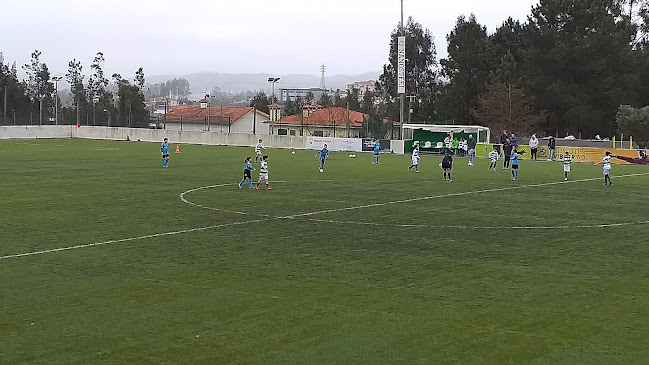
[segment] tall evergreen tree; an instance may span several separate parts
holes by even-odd
[[[489,37],[488,39],[486,28],[477,22],[475,15],[471,14],[468,19],[463,16],[458,17],[455,27],[447,37],[448,45],[448,58],[441,61],[443,75],[448,79],[449,83],[445,85],[439,105],[441,114],[447,119],[453,119],[462,124],[472,124],[476,123],[471,112],[477,104],[478,97],[486,88],[489,78],[491,65],[490,58]]]
[[[416,103],[412,106],[415,111],[412,116],[413,121],[421,121],[434,119],[434,108],[430,107],[434,102],[437,90],[437,55],[433,37],[428,28],[424,29],[420,23],[416,22],[410,16],[404,29],[406,40],[406,96],[416,96]],[[383,67],[383,71],[376,85],[376,95],[380,104],[379,112],[392,120],[400,120],[400,104],[397,86],[398,49],[398,38],[401,33],[399,27],[392,31],[388,61]],[[420,100],[425,106],[420,109],[419,105]]]
[[[634,28],[614,0],[586,0],[580,1],[542,0],[533,9],[525,30],[525,79],[526,87],[548,111],[548,123],[545,128],[552,134],[583,134],[586,138],[598,134],[609,137],[615,133],[616,127],[614,120],[617,107],[623,103],[637,104],[639,81],[633,67],[631,48],[635,35]]]

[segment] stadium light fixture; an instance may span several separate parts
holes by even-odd
[[[55,85],[55,124],[58,125],[58,82],[62,80],[62,76],[54,76],[53,78],[52,76],[52,81],[54,81]]]

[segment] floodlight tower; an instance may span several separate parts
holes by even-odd
[[[280,77],[269,77],[267,81],[272,83],[272,102],[275,103],[276,103],[275,96],[275,83],[277,83],[280,79]]]
[[[62,77],[60,76],[56,76],[52,77],[52,80],[55,84],[55,124],[58,125],[58,82],[62,80]]]

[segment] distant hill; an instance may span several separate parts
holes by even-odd
[[[152,84],[161,83],[174,78],[184,78],[189,81],[192,93],[200,93],[206,91],[210,91],[217,86],[220,90],[226,92],[238,92],[263,90],[270,94],[271,88],[271,84],[267,82],[268,78],[273,76],[282,78],[276,85],[276,91],[280,88],[292,87],[307,88],[320,86],[320,76],[299,74],[289,75],[255,74],[234,74],[205,72],[180,75],[153,75],[147,76],[147,83]],[[356,81],[371,80],[376,80],[380,74],[380,71],[353,75],[334,75],[326,76],[326,87],[329,89],[344,89],[345,85]]]

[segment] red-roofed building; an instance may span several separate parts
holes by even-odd
[[[166,116],[166,129],[173,129],[177,130],[181,129],[181,119],[182,121],[182,130],[195,131],[205,131],[231,133],[258,134],[265,135],[269,134],[269,125],[266,123],[269,119],[269,115],[257,110],[255,114],[253,107],[233,106],[214,106],[207,107],[207,101],[201,105],[184,105],[178,106],[169,111]]]
[[[369,120],[369,115],[340,107],[322,108],[319,106],[310,106],[304,108],[303,113],[284,117],[275,122],[271,126],[272,134],[299,136],[344,137],[348,136],[347,130],[349,127],[349,137],[359,137],[362,129],[362,122]]]

